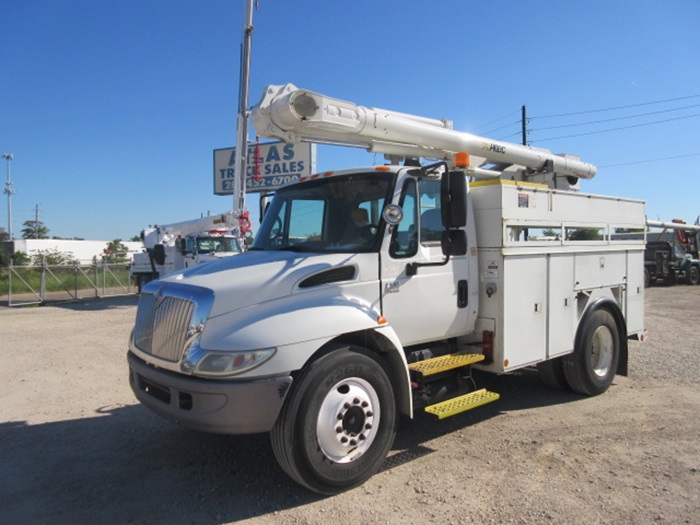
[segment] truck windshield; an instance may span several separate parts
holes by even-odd
[[[236,253],[240,251],[235,239],[227,237],[199,237],[197,240],[197,253],[203,254],[208,253],[234,252]]]
[[[262,222],[252,248],[258,250],[286,250],[312,252],[368,252],[377,250],[380,242],[381,214],[390,197],[395,175],[388,173],[372,172],[329,177],[284,188],[276,193]]]

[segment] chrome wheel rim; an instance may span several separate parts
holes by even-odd
[[[592,370],[597,377],[602,378],[607,376],[613,361],[614,351],[614,338],[610,329],[606,325],[598,327],[593,336],[589,356]]]
[[[370,383],[360,378],[347,378],[337,383],[328,393],[322,402],[317,421],[317,436],[319,448],[330,461],[341,464],[354,461],[361,457],[371,446],[375,438],[380,420],[380,402],[376,391]]]

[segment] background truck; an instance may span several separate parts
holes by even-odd
[[[477,387],[472,369],[499,374],[536,366],[546,384],[588,395],[599,395],[610,386],[616,373],[627,374],[627,340],[644,336],[643,240],[618,240],[611,234],[618,229],[645,230],[644,202],[583,194],[578,180],[594,176],[595,167],[576,158],[454,131],[450,123],[362,106],[289,86],[269,86],[252,114],[259,135],[287,140],[353,145],[388,155],[390,164],[319,173],[276,191],[250,250],[244,254],[189,269],[144,286],[129,346],[130,385],[138,399],[156,414],[186,427],[225,434],[270,432],[273,451],[282,469],[299,484],[326,495],[357,487],[379,469],[393,443],[399,416],[425,411],[441,419],[498,399],[499,394]]]
[[[700,226],[687,224],[683,221],[677,219],[670,222],[652,221],[647,221],[647,228],[660,231],[650,231],[646,233],[646,245],[644,261],[644,271],[645,287],[662,280],[665,284],[680,283],[695,285],[700,284],[700,263],[698,250],[699,246]]]
[[[644,260],[645,282],[645,287],[660,281],[669,284],[676,282],[683,282],[690,285],[697,285],[700,281],[700,260],[696,259],[683,251],[676,241],[647,241]]]
[[[153,280],[183,269],[202,263],[237,254],[241,252],[236,236],[229,234],[234,222],[232,211],[218,215],[212,215],[192,220],[146,228],[140,233],[146,252],[134,254],[131,270],[132,277],[136,282],[138,291],[141,292],[143,285]]]

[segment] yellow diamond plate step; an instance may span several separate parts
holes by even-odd
[[[439,419],[443,419],[497,400],[501,397],[499,394],[483,389],[473,392],[426,407],[425,412],[436,415]]]
[[[421,373],[423,376],[427,376],[454,369],[469,365],[484,360],[484,355],[480,354],[456,353],[413,363],[408,365],[409,370]]]

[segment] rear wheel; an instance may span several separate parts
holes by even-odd
[[[374,474],[381,466],[394,440],[398,417],[391,382],[383,368],[372,353],[360,347],[346,346],[325,355],[309,365],[296,380],[271,435],[273,451],[281,467],[298,483],[318,493],[333,494],[358,486]]]
[[[582,328],[583,332],[573,353],[564,357],[562,362],[565,377],[569,386],[573,391],[587,395],[597,395],[603,393],[611,385],[615,375],[620,355],[620,333],[616,322],[611,313],[604,309],[597,309],[588,319]]]

